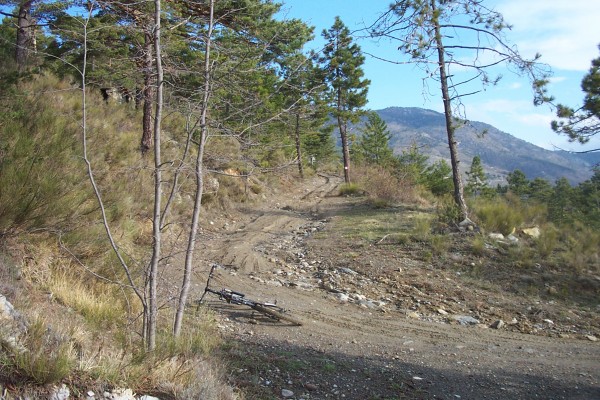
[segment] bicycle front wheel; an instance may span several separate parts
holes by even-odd
[[[257,311],[260,312],[273,319],[286,321],[298,326],[301,326],[302,324],[299,320],[275,308],[266,306],[259,304],[255,304],[252,308]]]

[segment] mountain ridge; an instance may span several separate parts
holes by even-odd
[[[528,179],[543,178],[553,183],[563,177],[575,185],[592,177],[592,166],[600,161],[600,154],[595,158],[589,155],[584,156],[563,151],[553,151],[542,148],[506,133],[487,123],[476,121],[470,121],[456,130],[456,138],[458,143],[461,173],[469,170],[473,157],[479,155],[491,185],[504,184],[508,173],[518,169],[525,173]],[[415,107],[390,107],[376,111],[386,123],[391,134],[390,144],[395,154],[399,154],[413,143],[421,147],[421,152],[429,157],[432,162],[443,159],[449,162],[449,154],[444,114],[432,110]]]

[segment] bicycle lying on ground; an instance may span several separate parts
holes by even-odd
[[[256,311],[272,319],[279,321],[285,321],[298,326],[303,324],[297,319],[289,315],[287,310],[278,306],[274,303],[263,303],[252,300],[245,297],[245,294],[225,288],[218,290],[213,289],[209,286],[214,273],[214,272],[220,265],[212,263],[204,291],[201,297],[197,302],[198,304],[202,303],[206,294],[211,293],[217,295],[221,299],[231,304],[247,306]]]

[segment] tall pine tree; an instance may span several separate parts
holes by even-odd
[[[359,46],[354,42],[349,30],[344,24],[339,17],[336,17],[334,24],[329,30],[323,30],[322,35],[326,42],[322,56],[318,59],[325,71],[325,78],[329,91],[329,101],[332,113],[337,122],[342,145],[345,183],[350,183],[350,159],[348,135],[348,123],[357,123],[361,113],[361,108],[366,105],[369,80],[363,78],[364,74],[362,67],[365,59]]]

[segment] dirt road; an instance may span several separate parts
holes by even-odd
[[[484,324],[462,325],[418,320],[392,306],[383,295],[375,300],[343,286],[351,277],[356,287],[373,287],[384,281],[363,268],[359,272],[348,262],[336,268],[335,247],[326,254],[319,254],[319,237],[326,237],[330,219],[340,212],[357,206],[356,200],[334,196],[339,178],[316,176],[302,187],[277,196],[263,204],[262,208],[242,210],[236,220],[204,240],[205,259],[229,266],[219,270],[216,284],[245,292],[250,298],[267,301],[276,299],[279,305],[289,309],[305,323],[299,327],[253,318],[249,311],[212,300],[208,305],[218,310],[222,318],[221,327],[232,340],[232,369],[236,383],[246,391],[247,398],[336,399],[385,399],[408,398],[475,399],[600,399],[600,343],[566,336],[562,338],[517,333],[502,329],[490,329]],[[206,268],[198,274],[196,288],[200,289],[207,273]],[[386,281],[388,297],[394,296],[394,286]],[[400,272],[407,261],[398,260],[395,268]]]

